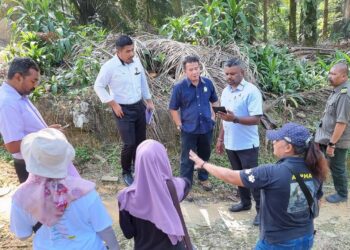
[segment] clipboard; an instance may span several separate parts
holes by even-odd
[[[154,110],[147,110],[146,108],[145,112],[146,124],[149,124],[147,125],[151,124],[153,118]]]

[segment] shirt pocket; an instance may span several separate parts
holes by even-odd
[[[332,100],[330,101],[328,101],[326,105],[326,109],[325,112],[330,115],[335,115],[336,111],[336,102]]]

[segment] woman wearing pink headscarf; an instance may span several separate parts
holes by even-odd
[[[126,238],[134,238],[134,250],[149,249],[155,250],[172,249],[185,249],[183,239],[185,235],[180,218],[174,205],[166,181],[171,179],[176,189],[178,201],[183,200],[187,194],[190,188],[190,182],[182,178],[173,177],[170,164],[165,147],[160,143],[154,140],[146,140],[138,146],[136,154],[135,167],[135,179],[132,185],[124,189],[118,194],[118,198],[120,214],[120,226]]]
[[[21,151],[26,164],[26,168],[29,173],[29,177],[19,188],[15,193],[12,200],[10,229],[19,239],[23,240],[33,235],[33,250],[40,250],[63,250],[77,249],[92,250],[106,250],[105,242],[109,249],[119,250],[119,246],[112,228],[112,222],[95,188],[95,184],[81,178],[68,175],[68,168],[75,155],[74,149],[63,134],[58,129],[46,128],[25,136],[21,143]]]

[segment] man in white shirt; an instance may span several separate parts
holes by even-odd
[[[154,105],[151,99],[151,96],[144,69],[139,59],[134,57],[134,44],[131,38],[125,35],[122,35],[116,39],[116,55],[103,65],[98,75],[94,85],[94,89],[101,101],[108,104],[112,109],[116,119],[117,128],[123,143],[123,147],[121,153],[121,161],[123,178],[126,185],[131,185],[133,181],[132,172],[132,165],[135,158],[136,148],[142,141],[146,139],[146,125],[145,110],[150,111],[154,109]],[[108,85],[109,92],[105,89]]]
[[[259,137],[258,130],[258,126],[260,118],[263,113],[262,108],[262,95],[256,86],[244,80],[244,69],[240,60],[232,59],[225,63],[224,71],[228,85],[222,92],[221,101],[221,105],[226,107],[227,113],[219,112],[218,115],[223,121],[220,130],[216,146],[216,152],[222,154],[225,148],[232,167],[235,170],[249,169],[258,166]],[[251,202],[251,190],[243,187],[238,187],[241,200],[239,204],[233,205],[230,209],[231,212],[237,212],[250,209],[252,205]],[[254,225],[259,225],[259,215],[260,191],[253,189],[252,192],[256,205],[257,215],[254,220]]]

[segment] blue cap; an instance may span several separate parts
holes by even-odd
[[[298,147],[308,147],[308,145],[312,137],[308,129],[301,125],[296,123],[285,123],[280,129],[276,130],[268,130],[266,135],[268,139],[272,141],[277,140],[282,140],[282,139],[293,145],[297,146]]]

